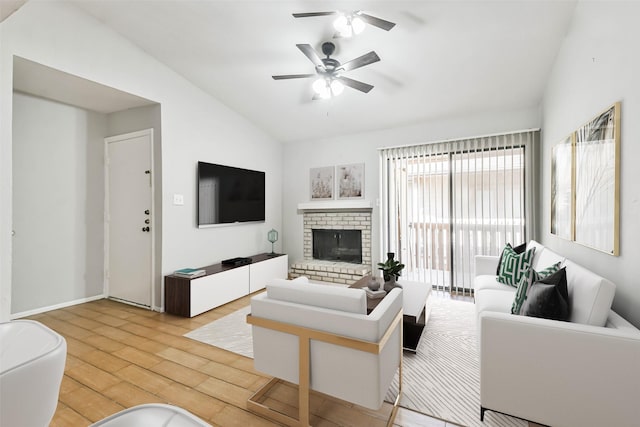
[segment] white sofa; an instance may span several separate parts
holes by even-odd
[[[566,271],[571,321],[567,322],[510,314],[516,288],[499,283],[496,279],[498,257],[476,256],[474,291],[479,331],[481,420],[486,410],[500,412],[545,425],[556,427],[611,426],[637,426],[640,420],[640,331],[610,309],[616,288],[614,284],[532,240],[526,248],[536,247],[532,266],[537,272],[560,260]]]
[[[276,418],[279,422],[291,425],[308,423],[308,389],[315,390],[375,410],[379,409],[402,360],[402,291],[399,287],[391,291],[369,315],[366,310],[366,295],[363,289],[354,289],[325,285],[276,279],[266,286],[266,291],[251,298],[251,313],[246,319],[252,326],[255,369],[300,386],[300,416],[299,420]],[[267,408],[256,404],[253,398],[248,401],[251,409],[273,418],[274,413]]]

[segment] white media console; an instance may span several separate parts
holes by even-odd
[[[191,279],[171,275],[165,276],[165,312],[186,317],[192,317],[264,288],[269,281],[275,278],[287,279],[288,263],[288,256],[283,254],[260,254],[251,257],[251,263],[239,266],[218,264],[202,267],[207,273],[203,276]]]

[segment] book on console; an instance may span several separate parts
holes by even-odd
[[[368,288],[364,288],[365,291],[368,297],[373,299],[377,299],[382,298],[386,295],[386,291],[382,289],[381,289],[374,291]]]
[[[173,274],[176,276],[188,278],[192,278],[204,275],[206,274],[206,271],[202,269],[186,268],[178,270],[176,270]]]

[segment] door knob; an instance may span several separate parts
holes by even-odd
[[[150,227],[146,226],[148,227],[143,227],[142,230],[144,232],[148,232],[150,231]]]

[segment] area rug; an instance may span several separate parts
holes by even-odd
[[[251,358],[253,358],[253,348],[251,326],[246,321],[246,315],[250,313],[250,306],[246,306],[236,311],[184,335],[186,337],[217,347]]]
[[[408,409],[463,426],[474,427],[527,427],[527,423],[518,419],[489,411],[485,413],[485,423],[479,421],[480,404],[479,395],[479,358],[476,342],[475,310],[473,303],[432,296],[429,300],[430,315],[415,354],[408,352],[404,352],[403,379],[403,393],[400,405]],[[250,310],[248,306],[184,335],[188,337],[248,357],[253,357],[251,330],[245,319]],[[387,396],[387,400],[391,401],[396,394],[397,388],[396,376]]]
[[[489,411],[485,412],[485,422],[480,422],[480,406],[479,355],[477,347],[476,322],[474,303],[431,296],[427,302],[431,309],[429,318],[415,354],[405,351],[403,361],[403,392],[400,404],[406,408],[461,425],[471,427],[527,427],[528,423],[518,419]],[[387,400],[391,400],[397,393],[397,376],[387,395]]]

